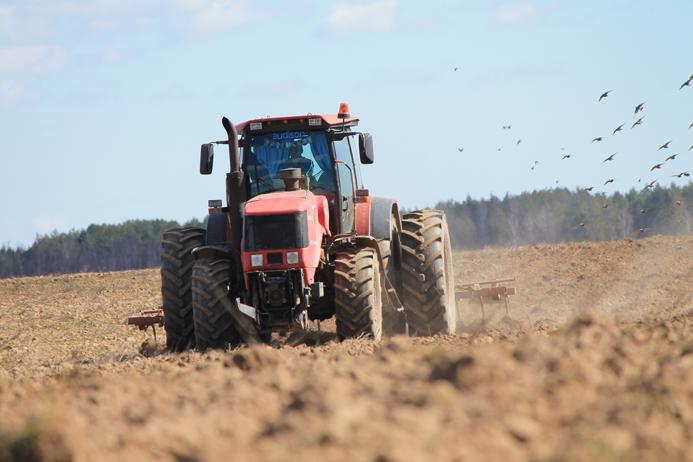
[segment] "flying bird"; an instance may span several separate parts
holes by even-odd
[[[674,140],[670,140],[670,141],[666,143],[659,148],[657,149],[659,150],[664,149],[668,149],[669,146],[668,145]]]
[[[637,213],[643,214],[647,212],[650,208],[646,208],[641,210]]]
[[[464,150],[464,148],[458,148],[459,153],[460,152],[463,152]]]
[[[692,126],[693,128],[693,123],[688,127],[689,131]]]
[[[679,224],[679,223],[683,224],[684,223],[684,219],[680,219],[674,224]]]
[[[643,105],[644,107],[645,102],[642,103],[636,106],[635,110],[634,119],[638,112],[639,112],[643,110]]]
[[[611,183],[612,183],[616,180],[614,179],[610,179],[608,180],[603,184],[605,185]]]
[[[518,146],[522,140],[521,139],[517,141]]]
[[[587,187],[589,188],[584,188],[584,191],[588,191],[588,192],[592,191],[594,187]]]
[[[616,133],[617,132],[622,130],[622,127],[626,124],[621,124],[620,126],[616,128],[612,134],[612,135]]]
[[[456,68],[458,67],[454,68],[454,72],[456,72],[458,68]]]
[[[635,234],[638,235],[636,234],[642,233],[649,230],[651,228],[642,228],[638,230],[637,230]]]
[[[665,165],[661,163],[659,164],[657,164],[651,168],[651,172],[652,171],[655,169],[660,169],[662,165]]]
[[[681,205],[682,203],[682,201],[680,200],[674,202],[678,205]]]
[[[676,153],[678,154],[674,154],[668,157],[665,161],[666,163],[669,160],[675,160],[676,156],[677,156],[681,153]]]
[[[672,175],[672,177],[676,177],[681,178],[683,176],[689,177],[690,175],[688,171],[678,174],[674,175]]]
[[[604,160],[603,163],[605,163],[607,161],[612,161],[614,157],[617,153],[615,153],[613,154]]]
[[[608,203],[601,206],[601,210],[603,210],[607,208],[609,208],[607,207],[615,202],[610,202],[612,203]]]
[[[592,142],[598,141],[602,141],[603,138],[602,137],[598,137],[594,139],[593,138]]]
[[[564,155],[566,156],[563,156],[562,160],[567,159],[565,158],[569,158],[572,156],[568,155]]]
[[[687,150],[689,151],[693,149],[693,146],[690,146],[692,147]]]
[[[640,118],[632,125],[631,129],[635,127],[637,125],[642,125],[642,120],[643,120],[645,116],[644,116]]]
[[[692,81],[693,81],[693,75],[691,75],[691,77],[680,86],[679,90],[683,88],[685,86],[690,86]]]
[[[598,101],[601,101],[602,99],[607,97],[608,95],[612,90],[608,91],[607,91],[603,93],[600,97]]]
[[[646,189],[651,188],[655,185],[654,184],[659,180],[655,180],[643,188],[643,192]]]
[[[583,227],[587,224],[583,222],[584,223],[579,223],[579,224],[575,226],[575,228],[582,227]]]

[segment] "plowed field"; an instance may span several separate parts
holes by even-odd
[[[336,342],[329,322],[319,331],[275,339],[272,345],[223,352],[170,354],[163,351],[164,331],[154,343],[151,329],[144,333],[124,324],[130,314],[161,305],[159,270],[83,274],[0,280],[0,460],[93,461],[410,461],[586,461],[693,460],[693,236],[653,237],[639,240],[535,246],[454,253],[455,276],[458,283],[514,276],[516,290],[507,317],[503,306],[488,306],[484,323],[478,306],[463,306],[458,335]]]

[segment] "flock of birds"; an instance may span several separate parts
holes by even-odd
[[[682,153],[677,153],[671,155],[664,160],[664,162],[655,164],[650,170],[650,172],[660,169],[669,161],[673,161]],[[633,118],[637,117],[639,113],[643,111],[646,101],[635,106],[634,114]],[[671,176],[676,178],[690,177],[690,171],[685,171]],[[693,74],[680,86],[679,91],[693,82]],[[634,129],[637,125],[642,125],[645,115],[643,115],[632,124],[631,129]],[[658,148],[657,152],[664,149],[668,149],[673,140],[669,140]],[[644,186],[643,191],[654,187],[658,180],[657,179]],[[601,94],[598,99],[599,102],[608,97],[612,89]],[[615,128],[612,133],[612,136],[621,131],[626,124],[624,123]],[[602,161],[602,163],[613,161],[617,153],[613,153]],[[650,230],[650,228],[640,228],[635,233],[636,235]],[[602,141],[604,137],[599,137],[593,138],[592,143]],[[603,184],[605,185],[612,183],[617,180],[610,178]],[[645,208],[637,212],[641,214],[647,213],[650,208]],[[602,205],[601,210],[607,209],[613,202]],[[685,220],[680,218],[675,224],[683,224]],[[584,227],[587,223],[579,223],[576,227]],[[595,187],[588,187],[583,190],[589,192]],[[674,202],[678,205],[682,205],[682,201],[679,200]],[[693,122],[688,127],[689,131],[693,126]],[[693,150],[693,145],[687,150],[689,151]],[[570,156],[563,156],[563,159],[569,158]],[[673,218],[673,212],[670,218]]]
[[[651,167],[650,172],[661,169],[667,162],[675,160],[681,153],[669,155],[662,163],[658,163]],[[635,106],[633,118],[635,118],[644,111],[646,100]],[[642,125],[646,114],[642,114],[630,127],[632,129]],[[692,87],[693,79],[693,74],[678,88],[681,90],[685,87]],[[671,176],[677,178],[690,177],[690,171],[685,171]],[[673,140],[669,140],[658,148],[657,152],[668,149]],[[626,122],[613,129],[612,136],[622,131],[626,124]],[[617,151],[604,159],[602,163],[613,161],[618,153]],[[603,92],[599,97],[598,102],[608,97],[613,90]],[[642,190],[652,189],[658,181],[658,178],[645,186]],[[592,143],[596,142],[600,142],[604,140],[603,135],[593,138]],[[634,234],[640,234],[650,230],[650,228],[640,228]],[[604,186],[617,181],[613,177],[604,182]],[[595,188],[593,186],[581,189],[589,193]],[[534,170],[540,162],[535,160],[530,169]],[[613,202],[602,205],[601,210],[607,209]],[[565,154],[561,160],[571,159],[571,154]],[[647,213],[650,208],[646,208],[637,212],[642,214]],[[512,125],[504,125],[502,130],[510,130]],[[587,223],[579,223],[575,228],[587,226]],[[682,224],[686,221],[680,218],[675,224]],[[463,152],[465,148],[458,148],[458,152]],[[674,201],[678,205],[682,205],[682,201]],[[690,130],[693,126],[692,122],[687,129]],[[519,139],[516,144],[519,145],[522,139]],[[689,151],[693,150],[693,145],[687,150]],[[672,213],[670,219],[675,215]],[[638,182],[642,181],[639,178]]]

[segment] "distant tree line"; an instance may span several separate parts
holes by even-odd
[[[452,247],[459,249],[476,249],[488,246],[515,246],[576,241],[599,241],[630,238],[642,238],[656,234],[669,235],[690,233],[693,226],[693,183],[682,188],[673,184],[668,189],[657,185],[653,189],[632,190],[625,194],[618,193],[608,196],[602,193],[593,194],[584,190],[570,191],[564,188],[529,192],[514,196],[506,195],[503,199],[493,196],[487,200],[475,200],[469,197],[464,202],[450,201],[437,203],[435,208],[446,211]]]
[[[118,225],[105,224],[101,225],[91,225],[85,230],[75,230],[65,233],[52,232],[51,234],[38,236],[32,246],[25,250],[21,248],[13,249],[5,245],[0,248],[0,278],[33,276],[60,273],[101,272],[159,267],[163,232],[167,229],[180,226],[177,221],[155,220],[131,220]],[[183,225],[205,227],[204,223],[194,219]]]
[[[576,241],[598,241],[646,237],[654,234],[673,235],[678,233],[689,234],[693,228],[693,183],[681,188],[673,184],[667,188],[659,186],[610,195],[561,188],[523,193],[519,195],[476,200],[469,197],[461,202],[451,200],[437,203],[434,208],[446,211],[452,246],[457,249],[477,249],[489,246],[515,246]],[[117,225],[92,225],[83,230],[39,236],[29,249],[13,249],[4,245],[0,249],[0,278],[95,271],[115,271],[159,267],[162,235],[166,229],[180,226],[176,221],[156,220],[133,220]],[[206,223],[194,219],[182,225],[206,227]]]

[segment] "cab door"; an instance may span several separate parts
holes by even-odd
[[[339,192],[336,196],[337,202],[336,206],[339,210],[341,227],[340,232],[345,233],[352,232],[354,225],[354,206],[353,199],[355,186],[353,181],[355,178],[356,173],[349,143],[348,137],[340,137],[338,134],[333,141],[333,146],[336,160],[345,163],[335,162],[335,167],[339,184]]]

